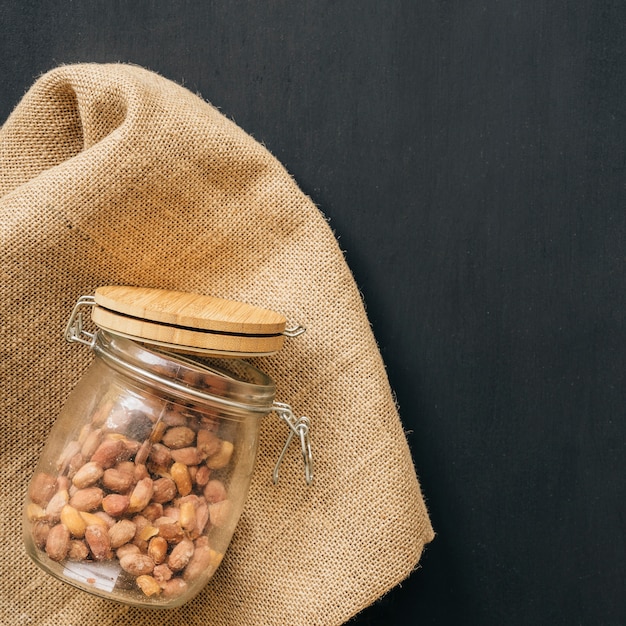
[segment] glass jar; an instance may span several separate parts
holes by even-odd
[[[132,605],[158,607],[177,607],[195,596],[210,579],[223,558],[244,505],[256,458],[260,418],[274,410],[289,426],[291,431],[275,472],[293,435],[300,438],[307,468],[307,482],[311,477],[307,418],[296,419],[288,406],[274,402],[275,385],[269,377],[245,361],[179,353],[136,341],[101,328],[92,334],[83,332],[81,317],[72,327],[74,341],[86,336],[96,357],[71,394],[53,428],[30,483],[24,511],[24,540],[29,556],[48,573],[83,590]]]

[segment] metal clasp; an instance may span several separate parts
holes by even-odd
[[[304,463],[305,477],[307,485],[311,485],[313,481],[313,461],[309,435],[310,427],[310,420],[306,417],[296,418],[290,406],[284,403],[274,402],[273,409],[281,420],[286,422],[290,429],[290,432],[280,455],[275,466],[273,474],[273,480],[274,484],[278,484],[278,478],[279,470],[288,448],[293,438],[297,436],[300,441],[302,454]]]
[[[95,342],[95,334],[85,330],[83,326],[83,313],[82,308],[87,306],[91,308],[95,305],[95,297],[91,295],[81,296],[77,301],[73,309],[66,327],[64,335],[66,340],[71,343],[74,342],[80,343],[92,348]]]
[[[289,328],[285,328],[282,334],[285,336],[290,338],[297,337],[306,332],[306,328],[305,328],[300,325],[296,325]]]

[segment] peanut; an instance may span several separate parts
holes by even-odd
[[[213,570],[217,569],[223,560],[224,554],[216,551],[216,550],[211,549],[211,562],[210,564]]]
[[[96,408],[94,412],[91,420],[93,425],[98,427],[103,425],[107,419],[111,416],[113,412],[117,410],[113,403],[113,399],[106,399],[101,405]]]
[[[90,549],[92,555],[95,560],[98,561],[107,559],[111,557],[111,544],[107,528],[97,524],[86,526],[85,535],[85,540]]]
[[[209,511],[208,504],[203,500],[197,507],[196,512],[196,516],[195,525],[192,532],[190,534],[191,538],[195,538],[200,536],[203,532],[209,520]]]
[[[155,565],[153,560],[150,556],[142,554],[127,554],[120,559],[120,567],[125,571],[135,576],[138,576],[152,573]]]
[[[68,464],[67,469],[67,474],[69,478],[73,478],[78,470],[83,466],[85,462],[85,458],[82,453],[78,452],[71,458]]]
[[[147,527],[151,525],[148,519],[141,515],[136,515],[131,519],[136,526],[136,533],[133,539],[132,543],[139,547],[144,553],[147,550],[148,544],[147,540],[141,538],[141,534],[143,530]]]
[[[103,510],[99,510],[94,513],[96,518],[100,518],[104,523],[107,528],[111,528],[116,522],[116,520]]]
[[[176,483],[171,478],[163,477],[154,481],[152,498],[153,502],[163,504],[171,500],[176,496],[177,490]]]
[[[180,512],[178,507],[172,504],[168,506],[164,507],[163,516],[169,518],[174,522],[178,522],[180,517]]]
[[[196,524],[196,504],[195,500],[191,500],[180,503],[180,513],[179,522],[183,529],[189,532],[193,530]]]
[[[114,466],[114,468],[122,472],[127,472],[133,475],[135,470],[135,465],[134,461],[129,460],[121,461]]]
[[[153,521],[158,518],[163,516],[163,505],[159,503],[153,501],[148,505],[141,511],[141,515],[145,516],[149,521]]]
[[[186,447],[184,448],[176,449],[171,451],[172,459],[176,462],[181,463],[187,466],[195,466],[202,462],[203,458],[196,447]]]
[[[136,583],[143,593],[147,596],[159,595],[161,592],[161,588],[158,582],[152,576],[148,575],[141,575],[136,578]]]
[[[168,466],[164,465],[158,465],[154,463],[149,459],[148,460],[147,467],[148,471],[148,475],[157,480],[160,478],[169,478],[170,470]]]
[[[138,482],[144,478],[150,477],[149,472],[145,464],[135,464],[133,471],[134,482]]]
[[[42,549],[45,547],[50,530],[51,526],[47,521],[39,520],[34,522],[32,528],[32,534],[33,540],[36,546]]]
[[[56,465],[58,470],[61,475],[66,471],[71,458],[76,454],[81,451],[81,444],[77,441],[70,441],[62,452],[57,461]]]
[[[126,449],[123,458],[131,458],[136,455],[139,450],[141,445],[140,442],[133,439],[128,439],[124,441],[124,445]]]
[[[194,442],[196,435],[192,429],[186,426],[175,426],[168,429],[161,438],[162,443],[171,449],[178,449],[190,446]]]
[[[85,441],[88,436],[92,431],[92,425],[89,423],[85,424],[84,424],[80,431],[79,436],[77,440],[80,445],[83,445]]]
[[[155,579],[160,583],[164,583],[172,578],[173,573],[169,567],[165,563],[161,563],[156,565],[154,569],[152,574]]]
[[[151,450],[152,444],[150,440],[145,440],[137,452],[135,458],[135,463],[138,465],[144,465],[148,458]]]
[[[158,421],[154,426],[150,434],[149,438],[152,443],[155,443],[160,441],[168,426],[162,421]]]
[[[177,410],[172,410],[165,413],[163,417],[163,421],[169,426],[173,427],[184,426],[187,424],[187,420],[186,416]]]
[[[80,489],[70,498],[69,503],[71,506],[80,511],[89,512],[93,512],[101,505],[104,495],[103,490],[98,487],[89,487],[84,489]]]
[[[56,478],[49,474],[41,472],[35,475],[29,487],[28,494],[31,501],[42,507],[46,507],[48,503],[55,493],[57,487],[56,482]]]
[[[172,460],[172,457],[170,449],[163,445],[159,443],[153,443],[150,453],[149,458],[151,462],[158,466],[168,467]]]
[[[134,482],[133,471],[122,470],[116,467],[105,470],[102,479],[102,483],[105,488],[116,493],[127,493],[130,489]]]
[[[209,546],[202,545],[196,548],[183,573],[183,579],[188,582],[192,582],[202,576],[207,574],[210,566],[214,558],[213,555],[213,551]]]
[[[90,459],[97,449],[101,442],[102,438],[102,429],[97,429],[92,431],[87,435],[81,448],[80,452],[85,459]]]
[[[31,502],[27,504],[26,511],[27,519],[31,522],[39,520],[45,518],[45,511],[40,505],[33,503],[35,502]]]
[[[45,546],[45,550],[50,559],[57,561],[61,561],[66,558],[70,543],[70,535],[69,531],[65,525],[60,523],[51,528],[47,536]]]
[[[211,504],[217,502],[221,501],[225,499],[227,495],[226,489],[224,485],[221,481],[215,479],[209,481],[203,490],[203,494],[207,502]]]
[[[192,483],[187,466],[181,463],[175,461],[170,470],[172,478],[176,484],[178,491],[181,496],[185,496],[192,492]]]
[[[148,542],[152,538],[159,534],[159,529],[155,526],[148,524],[139,531],[137,535],[140,540]]]
[[[85,522],[86,526],[95,525],[99,525],[104,528],[108,530],[109,526],[106,520],[103,519],[96,514],[91,513],[87,512],[79,511],[80,516],[82,517]]]
[[[210,469],[223,469],[230,461],[234,448],[233,444],[228,441],[222,441],[220,449],[216,454],[207,459],[206,464]]]
[[[63,508],[69,502],[69,494],[67,490],[64,489],[57,492],[50,500],[46,508],[46,518],[50,521],[57,522],[59,521],[61,512]]]
[[[204,458],[215,455],[221,449],[221,441],[214,432],[202,429],[197,432],[197,448],[204,456]]]
[[[211,474],[211,470],[204,464],[198,467],[194,480],[197,486],[204,487],[208,483]]]
[[[74,475],[72,479],[73,485],[80,489],[92,486],[102,477],[104,471],[102,466],[96,462],[90,461],[82,466]]]
[[[150,539],[148,550],[148,555],[152,557],[156,565],[158,565],[164,562],[168,549],[168,543],[163,537],[159,536],[155,536]]]
[[[133,539],[137,530],[135,525],[131,520],[123,519],[118,522],[112,527],[108,531],[110,542],[110,546],[113,550],[119,548]]]
[[[208,505],[211,524],[219,528],[223,527],[226,525],[231,514],[232,508],[230,500],[222,500],[222,501]]]
[[[167,581],[163,584],[162,593],[163,597],[168,598],[173,598],[178,597],[183,594],[187,591],[187,583],[182,579],[177,577]]]
[[[168,565],[172,571],[179,571],[185,568],[194,554],[194,545],[192,541],[188,539],[184,539],[174,547],[167,561]]]
[[[68,504],[62,508],[60,515],[61,522],[66,526],[73,537],[80,538],[84,537],[85,531],[87,525],[85,521],[81,516],[79,511]]]
[[[67,557],[69,560],[76,561],[82,561],[87,559],[89,555],[89,550],[85,542],[78,539],[75,539],[70,541]]]
[[[118,548],[116,551],[116,556],[118,561],[125,556],[131,554],[140,554],[140,548],[132,543],[126,543]]]
[[[184,537],[184,531],[178,522],[170,521],[170,518],[161,518],[155,521],[155,524],[159,530],[159,536],[163,537],[169,543],[179,543]]]
[[[110,494],[102,499],[102,507],[105,512],[115,518],[121,516],[129,509],[130,499],[128,496],[120,494]]]
[[[97,463],[101,468],[106,469],[113,467],[117,462],[125,458],[127,449],[123,440],[117,439],[106,439],[98,447],[91,458],[91,462]]]
[[[130,500],[128,510],[129,513],[135,513],[140,511],[146,507],[152,498],[153,492],[153,479],[147,477],[140,480],[135,487],[130,496]]]

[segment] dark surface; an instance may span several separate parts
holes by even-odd
[[[626,4],[614,1],[419,0],[120,2],[0,1],[0,119],[4,119],[40,73],[62,63],[120,61],[146,66],[204,96],[271,150],[329,218],[361,289],[395,391],[437,535],[415,575],[350,624],[543,624],[626,625],[625,327],[626,161]]]

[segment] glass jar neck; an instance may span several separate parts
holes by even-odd
[[[197,402],[222,408],[230,413],[243,415],[252,413],[263,416],[272,410],[275,393],[275,385],[269,377],[248,363],[237,359],[215,359],[184,355],[152,347],[100,329],[96,334],[92,349],[97,357],[101,359],[114,370],[130,379],[153,388],[162,393],[169,393],[178,400]]]

